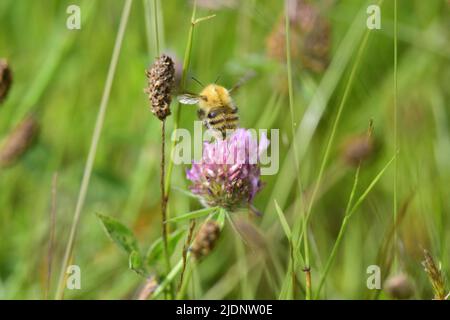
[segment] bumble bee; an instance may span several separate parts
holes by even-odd
[[[233,130],[237,128],[239,119],[238,114],[237,115],[238,109],[230,95],[231,90],[228,90],[224,87],[214,84],[208,84],[198,95],[192,94],[184,94],[179,96],[178,99],[182,104],[198,104],[199,107],[198,112],[198,117],[208,129],[214,129],[220,131],[224,137],[227,130]]]
[[[240,80],[235,86],[228,90],[228,89],[215,83],[207,85],[199,94],[183,94],[177,97],[179,101],[184,104],[199,104],[198,115],[199,119],[202,120],[206,128],[217,130],[225,137],[227,130],[231,131],[236,129],[239,123],[238,108],[231,97],[231,93],[238,89],[245,82],[255,74],[249,73]],[[194,78],[193,79],[201,84],[199,81]]]

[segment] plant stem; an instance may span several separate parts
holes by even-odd
[[[355,78],[356,72],[360,63],[368,41],[370,33],[369,29],[365,34],[357,53],[356,58],[351,70],[344,92],[341,102],[340,102],[336,117],[333,123],[332,129],[326,146],[325,151],[320,167],[318,177],[316,182],[309,202],[305,219],[302,233],[304,238],[305,254],[305,261],[309,260],[307,247],[308,247],[306,234],[308,222],[311,214],[313,205],[319,189],[321,185],[322,180],[325,169],[336,134],[338,125],[345,105],[347,101],[349,94]]]
[[[193,234],[195,227],[195,223],[196,225],[195,219],[191,219],[189,231],[185,244],[183,248],[183,255],[182,257],[183,261],[183,265],[180,278],[180,282],[178,287],[177,298],[181,293],[181,291],[183,287],[184,274],[185,274],[187,263],[187,256],[190,244],[192,240]]]
[[[187,73],[190,63],[192,48],[195,23],[196,7],[196,2],[195,0],[191,20],[191,25],[189,31],[188,37],[183,64],[180,91],[182,92],[185,90]],[[169,197],[171,181],[171,177],[173,168],[173,160],[175,149],[176,141],[172,138],[170,159],[167,170],[165,193],[168,200]],[[179,124],[181,111],[181,105],[178,101],[176,112],[175,111],[174,127],[173,131],[175,132],[179,128]]]
[[[154,0],[153,3],[154,1],[154,20],[155,34],[156,52],[156,53],[159,58],[160,54],[160,45],[159,40],[158,21],[158,4],[157,6],[158,0]]]
[[[291,56],[290,39],[290,24],[288,2],[287,0],[285,3],[285,34],[287,70],[289,103],[289,106],[291,121],[292,144],[294,149],[294,166],[296,170],[299,197],[295,200],[295,210],[298,206],[299,201],[301,210],[300,209],[301,216],[304,220],[302,189],[302,186],[298,164],[298,157],[296,136],[295,132],[294,109],[294,98],[293,91],[292,70]],[[311,286],[310,276],[308,275],[310,267],[309,264],[309,251],[306,244],[305,249],[305,265],[304,270],[307,270],[305,274],[307,279],[306,294],[306,299],[309,300],[311,296]],[[292,296],[295,297],[296,283],[296,279],[295,270],[296,266],[293,246],[291,240],[291,252],[290,256],[291,262],[291,276],[293,280],[292,287]],[[305,243],[307,243],[307,239],[305,237]]]
[[[343,220],[336,240],[326,264],[326,266],[319,282],[319,285],[315,294],[315,299],[318,298],[327,276],[331,266],[334,260],[339,246],[346,228],[348,222],[350,217],[349,214],[350,210],[354,197],[358,182],[360,170],[360,165],[358,165],[355,175],[354,180],[353,186],[350,195],[349,200],[348,200]]]
[[[47,300],[51,286],[51,281],[53,261],[54,249],[54,242],[56,223],[56,210],[57,210],[56,206],[57,186],[58,174],[59,173],[55,172],[52,178],[51,199],[51,205],[49,225],[49,237],[47,261],[47,279],[46,286],[44,294],[44,300]]]
[[[394,144],[395,152],[398,152],[398,115],[397,96],[398,92],[397,69],[397,56],[398,58],[397,49],[397,0],[394,0],[394,71],[393,75],[394,79]],[[393,195],[393,213],[394,227],[396,224],[398,212],[398,201],[397,197],[398,183],[398,161],[397,156],[394,163],[394,177],[393,186],[394,190]],[[395,226],[394,232],[394,237],[393,241],[394,245],[394,257],[393,266],[394,270],[398,267],[397,262],[397,228]]]
[[[160,168],[161,172],[160,179],[161,201],[161,225],[162,231],[163,249],[163,253],[165,262],[166,270],[166,275],[171,271],[170,254],[168,248],[168,233],[167,214],[167,198],[165,194],[165,119],[161,121],[161,159]]]
[[[71,258],[80,218],[81,212],[84,205],[97,149],[106,113],[107,108],[112,85],[124,36],[128,20],[132,2],[132,0],[126,0],[124,5],[117,35],[105,85],[98,113],[87,161],[85,166],[74,215],[69,237],[64,256],[59,279],[57,291],[55,298],[58,299],[62,299],[64,291],[64,281],[68,264]]]
[[[164,279],[156,289],[150,298],[154,299],[156,298],[165,291],[167,285],[170,285],[173,281],[175,277],[181,270],[183,266],[183,263],[182,258],[172,269],[170,272]],[[188,253],[187,257],[188,259],[190,255]]]

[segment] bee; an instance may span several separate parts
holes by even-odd
[[[191,105],[198,104],[198,116],[206,128],[219,131],[222,135],[222,137],[226,137],[227,131],[234,131],[238,126],[239,122],[238,109],[231,96],[231,93],[238,89],[244,82],[248,80],[249,76],[247,76],[242,79],[233,87],[229,90],[222,86],[215,84],[217,83],[210,84],[203,88],[199,94],[190,94],[188,93],[178,96],[178,99],[181,103]]]

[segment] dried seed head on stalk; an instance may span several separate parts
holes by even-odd
[[[391,298],[402,300],[407,299],[412,297],[414,293],[414,287],[410,280],[406,274],[401,273],[388,278],[386,281],[384,288]]]
[[[220,228],[217,222],[210,220],[207,221],[200,227],[191,247],[190,250],[194,258],[198,260],[208,255],[213,249],[220,234]]]
[[[9,66],[7,61],[4,59],[0,59],[0,105],[5,100],[11,86],[12,82],[12,72]]]
[[[39,124],[33,116],[29,116],[18,124],[5,139],[0,148],[0,167],[5,167],[10,166],[16,163],[21,156],[32,146],[39,132]]]
[[[171,114],[170,108],[171,100],[171,91],[173,87],[175,79],[175,69],[173,60],[168,56],[163,54],[158,58],[156,60],[152,66],[146,72],[148,82],[148,86],[145,90],[151,103],[151,112],[161,120],[163,120]]]
[[[348,138],[345,142],[342,149],[342,157],[345,163],[350,166],[356,167],[362,162],[366,161],[371,157],[374,152],[374,140],[372,136],[368,136],[366,133],[362,135],[356,135]]]
[[[290,41],[291,57],[294,62],[300,61],[303,67],[315,73],[321,73],[326,69],[329,63],[329,54],[331,46],[331,29],[330,24],[326,18],[324,18],[317,6],[305,0],[288,0],[290,31]],[[284,14],[279,20],[268,37],[266,42],[267,52],[268,56],[281,62],[285,62],[286,58],[286,43],[285,18]]]
[[[428,275],[431,284],[432,284],[434,295],[434,300],[443,300],[447,299],[447,294],[444,277],[440,269],[435,263],[430,253],[426,250],[424,250],[424,254],[425,260],[421,262],[425,271]]]

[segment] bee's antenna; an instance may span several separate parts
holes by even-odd
[[[218,84],[216,83],[220,80],[221,76],[222,75],[219,75],[214,82],[214,84]]]
[[[200,86],[205,87],[202,83],[202,82],[197,79],[196,78],[192,76],[191,79],[193,80],[200,85]]]

